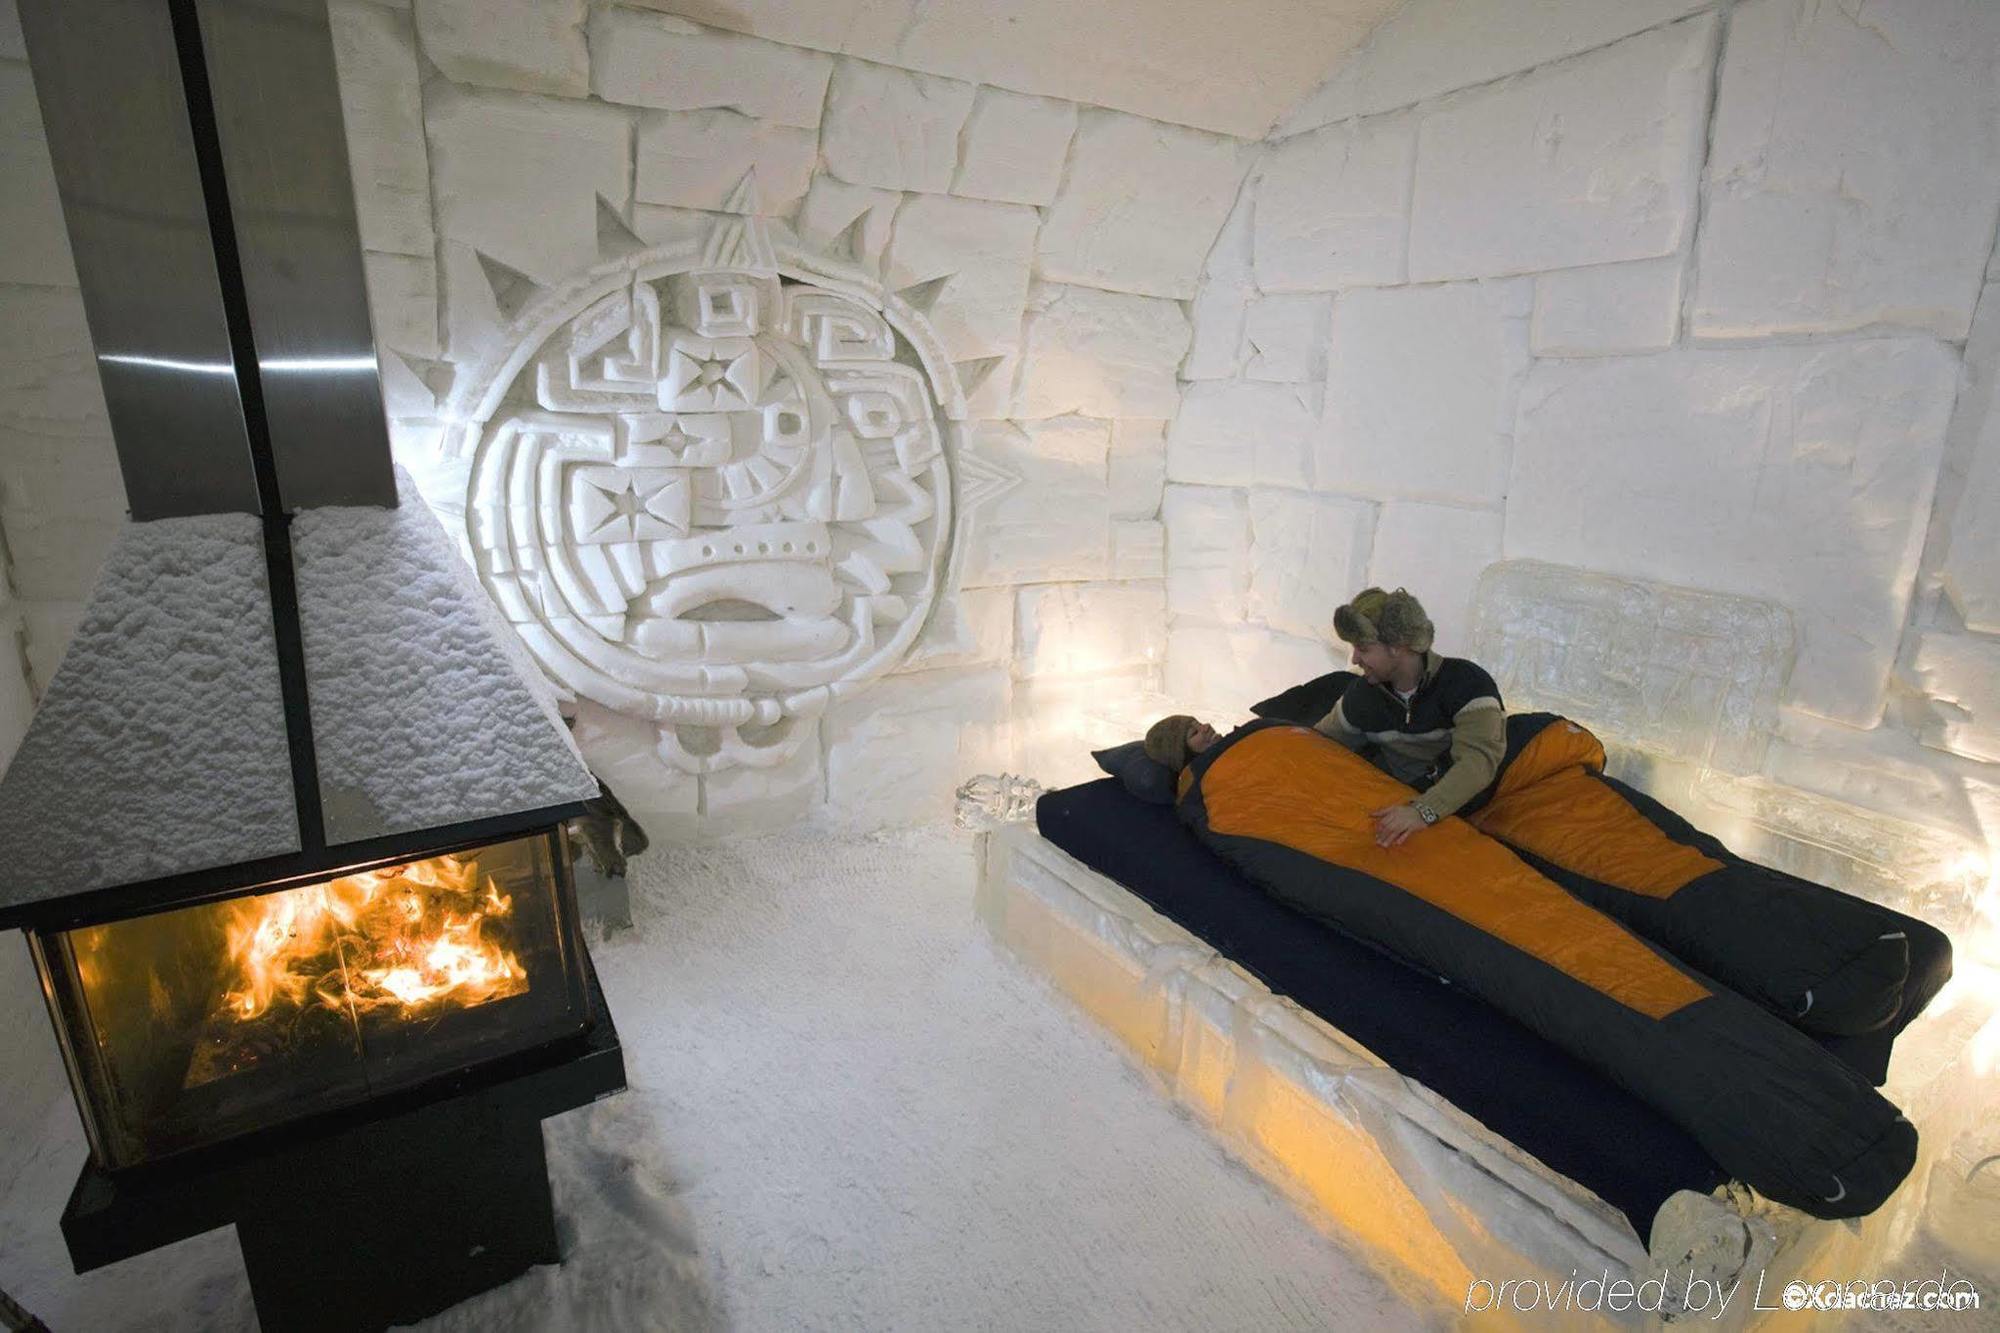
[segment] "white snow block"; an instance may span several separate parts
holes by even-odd
[[[1213,622],[1235,623],[1245,619],[1250,565],[1250,528],[1247,501],[1241,491],[1198,486],[1168,485],[1161,509],[1167,544],[1167,606],[1172,615],[1193,617]]]
[[[1119,519],[1150,519],[1158,514],[1166,469],[1166,437],[1168,425],[1165,421],[1120,420],[1113,423],[1108,479],[1112,517]]]
[[[353,175],[360,241],[365,250],[431,257],[435,248],[430,207],[430,180],[420,82],[411,14],[364,0],[332,0],[328,9],[336,61],[350,169]]]
[[[960,135],[971,111],[974,87],[967,83],[854,60],[838,61],[827,94],[822,146],[828,169],[845,181],[884,188],[942,193],[949,190],[957,164]]]
[[[1074,414],[1111,418],[1169,419],[1180,407],[1175,370],[1187,353],[1191,328],[1179,302],[1084,288],[1037,283],[1030,287],[1013,415],[1024,420]]]
[[[1679,255],[1660,259],[1555,271],[1537,276],[1531,332],[1531,349],[1537,356],[1586,356],[1659,350],[1672,345],[1679,322],[1684,264]]]
[[[730,109],[755,118],[817,131],[834,62],[830,56],[732,32],[711,30],[680,17],[606,6],[595,10],[589,21],[592,91],[607,101],[666,110]]]
[[[1348,286],[1394,284],[1404,279],[1409,223],[1411,178],[1415,165],[1417,125],[1410,116],[1392,116],[1331,127],[1268,148],[1259,168],[1254,221],[1255,268],[1258,287],[1267,292],[1327,291]]]
[[[1246,360],[1244,375],[1251,380],[1281,383],[1304,383],[1324,378],[1332,298],[1321,295],[1281,295],[1264,297],[1249,304],[1245,313],[1244,336]]]
[[[1111,577],[1116,580],[1161,579],[1165,572],[1165,529],[1161,520],[1142,520],[1114,521],[1111,526]]]
[[[1246,625],[1216,626],[1177,618],[1170,622],[1164,687],[1169,697],[1205,712],[1205,719],[1222,730],[1247,719],[1252,704],[1331,671],[1344,663],[1345,653],[1327,640],[1295,637],[1266,628]]]
[[[120,491],[117,506],[90,513],[54,513],[10,504],[0,511],[0,520],[5,523],[14,589],[24,599],[80,600],[88,597],[108,554],[125,524]]]
[[[1949,512],[1949,540],[1940,571],[1944,588],[1969,629],[2000,633],[2000,282],[1988,283],[1973,337],[1967,344],[1964,380],[1954,413],[1952,458],[1966,460],[1966,477]]]
[[[891,674],[965,666],[1005,664],[1013,652],[1014,590],[1010,587],[960,588],[941,597],[929,623]]]
[[[1333,122],[1401,107],[1593,49],[1706,7],[1708,0],[1487,0],[1469,6],[1461,0],[1411,0],[1371,32],[1366,43],[1337,66],[1332,76],[1281,121],[1276,134],[1286,138]]]
[[[666,762],[659,754],[659,726],[615,712],[584,698],[576,700],[572,735],[591,770],[655,839],[666,836],[671,828],[691,830],[697,821],[700,800],[699,779]]]
[[[450,80],[519,91],[581,97],[590,92],[589,63],[583,28],[587,8],[584,0],[414,0],[414,17],[425,54]]]
[[[1930,631],[1920,638],[1914,665],[1922,689],[1932,699],[1932,716],[1922,732],[1925,744],[1976,760],[2000,763],[2000,638]]]
[[[1899,640],[1939,470],[1943,435],[1958,377],[1955,357],[1931,339],[1903,339],[1737,351],[1681,351],[1638,358],[1538,362],[1522,395],[1507,513],[1506,553],[1695,587],[1770,597],[1798,616],[1802,640],[1790,698],[1808,711],[1863,727],[1879,721],[1886,678]]]
[[[1077,109],[1074,103],[981,87],[961,136],[961,158],[950,189],[953,194],[969,198],[1044,206],[1056,198],[1069,146],[1077,125]]]
[[[932,671],[883,678],[852,699],[835,703],[823,721],[827,762],[827,808],[833,818],[869,828],[940,821],[951,817],[957,784],[980,772],[1001,772],[1007,765],[1010,678],[1004,667],[957,671]]]
[[[814,175],[799,215],[798,232],[803,243],[811,250],[836,259],[851,261],[872,272],[879,272],[884,251],[890,239],[894,218],[904,196],[898,192],[848,184],[821,171]]]
[[[966,587],[1019,583],[1103,579],[1109,572],[1109,501],[1106,478],[1111,431],[1107,422],[1074,417],[1027,423],[991,423],[975,430],[966,447],[1021,479],[1019,484],[971,514],[960,583]]]
[[[1247,180],[1211,249],[1191,308],[1192,342],[1180,373],[1185,380],[1226,379],[1235,377],[1242,365],[1242,339],[1247,303],[1257,294],[1253,276],[1252,213],[1257,185],[1254,176]]]
[[[1014,673],[1019,678],[1053,675],[1099,675],[1125,668],[1152,666],[1165,656],[1166,600],[1164,583],[1155,581],[1088,583],[1023,588],[1018,592]]]
[[[1345,292],[1335,302],[1317,475],[1320,488],[1381,498],[1423,499],[1473,505],[1498,503],[1506,489],[1507,443],[1519,387],[1529,365],[1528,330],[1532,283],[1521,280]]]
[[[1409,247],[1409,280],[1418,282],[1527,272],[1665,255],[1678,249],[1692,223],[1714,44],[1714,18],[1703,16],[1635,37],[1498,86],[1466,93],[1424,115],[1419,136]]]
[[[0,179],[8,183],[0,195],[0,235],[9,238],[0,251],[0,283],[73,284],[74,264],[33,83],[26,63],[0,62]]]
[[[776,831],[793,827],[824,803],[826,792],[822,752],[817,725],[799,723],[808,733],[800,745],[781,763],[763,767],[738,766],[702,776],[701,837],[710,838]]]
[[[907,197],[897,213],[882,269],[885,284],[911,301],[928,320],[954,362],[1001,355],[1018,349],[1038,219],[1035,209],[934,194]]]
[[[434,260],[428,257],[368,252],[363,255],[367,293],[376,341],[381,348],[434,360],[440,356],[437,272]],[[391,415],[399,415],[392,405]]]
[[[62,657],[82,620],[87,605],[81,600],[30,600],[19,603],[25,639],[25,655],[30,678],[38,691],[46,692]]]
[[[53,437],[109,437],[109,423],[80,292],[75,287],[39,287],[0,285],[0,430],[8,434]]]
[[[1326,637],[1334,609],[1366,584],[1370,546],[1376,534],[1375,506],[1364,501],[1260,489],[1249,494],[1251,541],[1247,611],[1249,619],[1302,638]]]
[[[1181,299],[1193,298],[1205,258],[1234,202],[1251,158],[1249,148],[1240,141],[1093,107],[1081,113],[1062,188],[1049,208],[1039,242],[1039,273],[1048,279],[1099,288]]]
[[[598,260],[598,200],[622,211],[631,193],[633,112],[597,104],[508,93],[469,92],[446,85],[435,88],[426,103],[426,122],[435,187],[437,225],[441,234],[542,284],[562,280]],[[455,299],[447,273],[447,301]]]
[[[1965,337],[2000,202],[2000,9],[1985,0],[1933,0],[1925,4],[1857,7],[1792,0],[1752,0],[1733,9],[1707,168],[1708,197],[1699,243],[1692,332],[1708,337],[1750,337],[1782,332],[1833,332],[1887,324],[1926,330],[1951,340]]]
[[[1474,593],[1483,570],[1502,556],[1502,513],[1420,503],[1393,502],[1383,505],[1376,524],[1366,583],[1356,583],[1353,592],[1364,586],[1406,587],[1419,598],[1434,624],[1439,651],[1460,657],[1470,653]]]
[[[767,216],[789,215],[806,196],[818,157],[818,142],[810,131],[751,118],[729,110],[642,113],[638,121],[635,196],[641,203],[728,212],[745,177],[755,172],[759,212]]]
[[[1310,389],[1300,386],[1237,382],[1203,383],[1189,385],[1180,410],[1168,428],[1166,474],[1171,481],[1230,486],[1260,485],[1309,488],[1313,483],[1313,448],[1320,429]]]

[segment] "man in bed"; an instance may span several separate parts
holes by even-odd
[[[1374,811],[1378,844],[1394,847],[1463,807],[1491,783],[1506,751],[1505,716],[1497,687],[1486,671],[1468,660],[1441,656],[1433,650],[1434,627],[1417,599],[1406,591],[1368,588],[1333,613],[1334,632],[1352,648],[1351,662],[1361,675],[1315,728],[1372,761],[1377,767],[1420,793],[1418,799]]]
[[[1417,799],[1374,810],[1376,842],[1391,848],[1463,807],[1491,783],[1506,752],[1505,716],[1498,690],[1488,673],[1468,660],[1440,656],[1432,648],[1434,628],[1417,599],[1406,591],[1369,588],[1335,611],[1334,632],[1352,647],[1351,661],[1362,675],[1316,725],[1317,730],[1370,760],[1376,767],[1420,793]],[[1215,730],[1190,717],[1164,719],[1147,737],[1147,753],[1174,772],[1216,740]]]

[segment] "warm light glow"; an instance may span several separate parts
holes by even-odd
[[[526,973],[514,954],[484,938],[484,927],[511,914],[512,904],[490,877],[480,885],[473,864],[448,855],[425,861],[337,878],[326,883],[254,898],[236,906],[226,928],[227,954],[236,973],[224,1006],[240,1020],[255,1020],[280,1004],[302,1008],[316,1005],[357,1014],[392,1006],[412,1009],[445,1002],[467,1007],[526,990]]]

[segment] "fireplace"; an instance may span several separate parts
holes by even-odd
[[[294,886],[266,885],[253,894],[64,930],[36,931],[30,936],[96,1162],[118,1170],[369,1101],[447,1071],[582,1033],[591,1018],[561,831],[554,829],[409,860],[361,867]]]
[[[264,1329],[378,1328],[427,1316],[537,1264],[561,1260],[540,1121],[624,1087],[621,1047],[580,935],[565,825],[599,796],[547,685],[388,449],[324,0],[23,0],[20,10],[133,521],[120,536],[0,787],[0,928],[26,931],[90,1150],[61,1221],[78,1272],[233,1224]]]

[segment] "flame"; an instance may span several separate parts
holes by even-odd
[[[226,929],[226,950],[235,975],[223,1001],[225,1010],[241,1021],[255,1020],[281,1004],[296,1008],[317,1005],[360,1013],[391,1007],[414,1009],[445,1001],[468,1007],[526,990],[526,973],[515,954],[484,937],[487,925],[511,916],[512,902],[489,876],[480,884],[474,864],[450,855],[347,876],[319,884],[255,898],[236,906]]]

